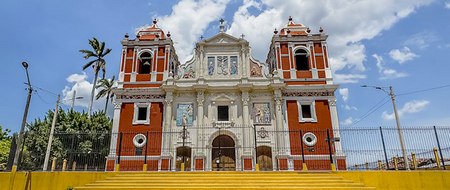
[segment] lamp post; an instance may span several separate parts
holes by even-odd
[[[16,172],[19,159],[20,151],[21,150],[20,147],[22,146],[23,140],[24,131],[25,127],[30,103],[33,90],[32,85],[31,87],[30,79],[28,71],[28,68],[29,66],[27,62],[22,62],[22,65],[25,69],[27,77],[28,93],[26,104],[22,121],[22,124],[20,129],[19,134],[17,141],[17,144],[14,157],[12,169],[12,172]]]
[[[397,129],[399,137],[400,144],[403,158],[404,158],[405,169],[408,170],[410,170],[408,158],[407,157],[405,145],[402,130],[400,124],[399,116],[397,110],[395,100],[395,95],[392,86],[386,87],[371,86],[365,85],[360,86],[363,87],[369,87],[377,89],[382,91],[388,94],[391,98],[391,99],[393,106],[394,113],[396,121]],[[389,91],[385,90],[389,87]]]
[[[73,110],[75,104],[75,100],[78,99],[82,99],[84,98],[80,96],[76,97],[76,90],[74,90],[72,98],[68,100],[72,101],[71,106],[71,110]]]

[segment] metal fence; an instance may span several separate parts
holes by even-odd
[[[223,129],[211,127],[192,127],[185,130],[180,127],[171,132],[147,131],[112,134],[108,133],[55,133],[54,140],[52,144],[51,157],[47,170],[66,171],[97,171],[114,170],[113,163],[120,163],[121,170],[142,170],[144,164],[148,165],[148,170],[160,170],[164,167],[160,160],[166,155],[173,155],[173,162],[168,164],[168,170],[175,171],[180,170],[183,162],[186,170],[194,170],[201,163],[196,163],[196,156],[202,154],[205,158],[201,168],[208,171],[227,170],[253,170],[255,159],[261,170],[280,170],[289,169],[302,170],[305,162],[309,170],[330,170],[333,162],[339,170],[406,170],[403,152],[405,152],[408,162],[409,168],[413,170],[430,169],[443,169],[450,164],[450,127],[404,127],[401,132],[404,137],[404,149],[400,147],[399,132],[395,127],[384,127],[360,129],[342,129],[338,131],[316,130],[302,130],[280,131],[266,130],[261,127],[235,127]],[[29,133],[19,165],[19,170],[29,170],[36,171],[43,170],[46,142],[32,142]],[[135,138],[137,134],[143,134],[148,141],[139,146],[143,142]],[[117,144],[110,149],[111,136],[117,140]],[[278,160],[284,156],[290,162],[285,164]],[[232,130],[237,131],[240,136],[233,136]],[[310,133],[314,134],[314,139],[307,139]],[[339,133],[341,138],[335,138]],[[195,139],[205,139],[199,142]],[[172,146],[163,146],[168,143]],[[111,163],[106,161],[112,159]]]

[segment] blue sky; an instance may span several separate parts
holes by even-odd
[[[45,90],[37,89],[32,98],[28,122],[43,116],[48,109],[54,109],[57,96],[44,90],[64,95],[63,108],[67,109],[70,105],[70,95],[76,88],[77,94],[85,98],[76,102],[76,110],[86,109],[89,91],[93,75],[91,69],[83,73],[81,67],[86,62],[77,50],[89,48],[87,40],[95,36],[106,43],[113,50],[107,58],[107,76],[117,75],[120,57],[120,41],[125,33],[134,34],[137,28],[151,23],[153,18],[158,18],[160,28],[171,31],[180,59],[185,61],[189,56],[194,44],[202,35],[206,37],[214,35],[218,30],[218,21],[222,16],[227,21],[228,33],[237,36],[244,33],[253,48],[253,56],[264,62],[273,28],[279,29],[287,23],[288,16],[293,16],[295,21],[310,26],[315,33],[321,25],[329,36],[330,55],[335,74],[336,83],[341,84],[341,89],[336,93],[338,100],[339,116],[342,128],[361,128],[382,126],[394,126],[395,122],[392,118],[392,107],[391,102],[376,104],[386,96],[382,91],[359,87],[364,84],[382,86],[392,85],[398,94],[441,86],[450,84],[448,73],[450,66],[446,56],[450,53],[450,24],[450,1],[426,0],[386,0],[351,2],[344,0],[307,1],[291,0],[282,1],[268,0],[257,1],[247,0],[217,0],[145,1],[139,0],[124,1],[88,0],[70,1],[47,0],[43,1],[5,0],[0,3],[1,30],[0,47],[2,68],[0,72],[4,90],[0,94],[0,125],[13,131],[19,131],[26,99],[25,72],[21,65],[22,61],[28,61],[32,84]],[[450,87],[396,97],[401,116],[401,123],[408,126],[441,125],[450,125],[450,102],[448,98]],[[102,109],[104,104],[101,100],[95,104],[95,109]],[[371,107],[379,108],[371,113]]]

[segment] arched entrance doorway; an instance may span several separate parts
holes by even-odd
[[[181,170],[181,163],[185,162],[185,171],[190,171],[191,169],[191,148],[186,146],[182,147],[178,147],[176,150],[176,170],[179,171]]]
[[[233,139],[229,136],[227,135],[219,135],[213,140],[212,145],[212,171],[234,171],[236,170],[235,147],[235,143]]]
[[[273,171],[272,152],[270,147],[266,146],[260,146],[258,147],[257,148],[257,162],[259,165],[261,171]]]

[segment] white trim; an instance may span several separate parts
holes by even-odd
[[[134,103],[134,112],[133,121],[133,125],[142,124],[150,124],[150,116],[151,102],[147,103]],[[146,120],[138,120],[138,116],[139,108],[143,108],[141,107],[146,107],[147,109]]]
[[[315,108],[315,101],[311,100],[299,100],[297,101],[299,118],[298,117],[299,122],[317,122],[317,118]],[[302,109],[301,105],[308,105],[310,106],[311,118],[303,118]]]

